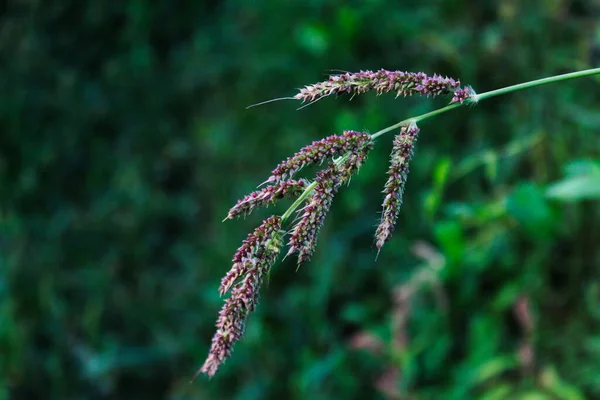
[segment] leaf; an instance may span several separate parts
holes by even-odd
[[[432,218],[438,210],[442,201],[444,188],[448,179],[452,165],[452,160],[448,157],[443,157],[437,162],[433,172],[433,189],[426,195],[424,209],[428,216]]]
[[[566,175],[570,176],[585,175],[600,175],[600,162],[597,162],[589,160],[577,160],[568,164],[565,168]]]
[[[328,32],[325,26],[318,24],[304,24],[297,29],[295,33],[296,40],[299,45],[303,47],[309,52],[314,55],[322,55],[329,47],[329,41]]]
[[[492,301],[492,306],[493,310],[501,312],[506,310],[510,308],[515,302],[519,296],[522,292],[522,289],[521,285],[515,282],[507,282],[499,291]]]
[[[459,222],[453,221],[441,221],[435,225],[435,235],[445,254],[451,262],[459,262],[463,256],[465,248],[465,240],[462,227]]]
[[[556,399],[563,400],[584,400],[584,396],[576,387],[561,380],[555,368],[553,367],[546,367],[540,374],[540,381],[543,387],[546,388],[554,394]]]
[[[545,193],[546,197],[556,200],[566,202],[571,202],[585,200],[595,200],[600,199],[600,163],[588,160],[579,160],[571,163],[565,168],[566,178],[552,184],[547,188]]]
[[[507,200],[507,210],[508,214],[515,218],[519,223],[532,237],[540,239],[547,238],[551,233],[556,219],[553,211],[544,197],[542,190],[536,185],[532,183],[524,183],[517,186]]]
[[[342,348],[337,348],[328,353],[326,356],[316,359],[307,360],[311,365],[304,370],[298,377],[298,386],[301,388],[302,392],[307,392],[318,388],[327,378],[331,374],[335,371],[344,360],[345,354]]]
[[[476,369],[472,379],[472,382],[474,385],[482,383],[492,378],[497,377],[508,371],[514,369],[518,364],[514,357],[508,356],[500,356],[492,359],[483,363],[480,367]]]
[[[498,164],[499,154],[495,152],[489,151],[484,154],[485,170],[487,177],[491,183],[495,182],[498,174]]]
[[[486,391],[483,395],[479,397],[479,400],[504,400],[508,399],[513,391],[512,386],[506,384],[502,384],[504,385],[494,387],[488,391]]]
[[[524,393],[517,397],[518,400],[553,400],[555,399],[551,396],[546,394],[540,391],[531,391]]]
[[[567,202],[586,200],[595,200],[600,199],[600,176],[581,176],[583,177],[578,177],[566,179],[549,187],[546,192],[546,196],[560,201]]]

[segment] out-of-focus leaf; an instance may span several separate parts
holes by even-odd
[[[543,387],[548,389],[558,400],[585,400],[585,398],[581,392],[575,387],[562,380],[554,367],[550,366],[543,369],[540,375],[540,380]]]
[[[513,393],[513,389],[511,385],[507,384],[502,384],[492,388],[492,389],[488,390],[477,399],[480,400],[505,400],[511,398],[511,394]]]
[[[595,129],[600,125],[600,112],[573,105],[571,102],[563,102],[560,107],[563,107],[570,112],[565,113],[579,123],[589,127]]]
[[[541,391],[527,391],[529,392],[522,393],[515,397],[516,400],[554,400],[553,396],[550,395]]]
[[[506,208],[508,213],[518,221],[519,223],[532,237],[540,239],[547,238],[552,232],[555,222],[555,216],[553,211],[544,197],[542,190],[536,185],[532,183],[522,183],[517,186],[507,200]]]
[[[600,162],[596,161],[588,160],[577,160],[569,163],[565,168],[565,172],[567,176],[592,175],[596,175],[600,174]]]
[[[600,199],[600,163],[586,160],[581,160],[570,163],[566,168],[566,177],[559,181],[548,186],[546,190],[546,196],[552,199],[565,202],[570,202],[584,200],[595,200]]]
[[[469,322],[468,340],[469,350],[469,361],[472,365],[476,365],[476,371],[473,380],[478,381],[479,371],[482,365],[484,366],[483,371],[483,376],[487,376],[488,371],[493,370],[493,367],[484,367],[487,363],[492,366],[501,364],[507,362],[507,358],[498,356],[501,340],[501,323],[497,320],[486,314],[479,314],[481,315],[472,316]]]
[[[343,361],[344,355],[340,348],[329,353],[326,357],[318,359],[313,359],[309,368],[306,369],[300,378],[298,384],[303,392],[309,392],[321,384],[327,377],[330,374],[334,372],[336,365]]]
[[[465,246],[465,242],[462,227],[458,222],[449,220],[436,223],[435,230],[436,237],[442,248],[444,254],[449,261],[457,263],[462,258]]]
[[[315,55],[320,55],[324,53],[329,46],[328,32],[325,26],[314,23],[302,24],[298,26],[295,35],[297,42],[309,52]]]
[[[433,179],[434,187],[442,189],[447,182],[452,165],[452,160],[448,157],[442,157],[438,162],[435,167],[433,173]]]
[[[554,184],[549,187],[546,194],[549,198],[567,202],[570,201],[574,201],[596,199],[600,199],[600,176],[587,176],[581,177],[569,178]]]
[[[507,309],[512,306],[517,299],[521,293],[522,289],[520,285],[516,283],[507,283],[500,291],[494,300],[492,304],[493,309],[497,311],[503,311]]]
[[[594,316],[598,320],[600,320],[600,282],[594,282],[589,286],[585,292],[585,299],[588,310],[590,314]]]
[[[472,378],[472,384],[476,385],[494,377],[497,377],[510,370],[518,366],[518,364],[514,356],[500,356],[492,359],[480,365],[474,372]]]
[[[424,210],[427,214],[429,218],[433,217],[439,208],[443,198],[443,191],[451,170],[452,162],[449,157],[442,157],[437,163],[433,172],[433,189],[426,195],[424,205]]]
[[[359,12],[355,8],[348,5],[342,5],[337,8],[336,19],[337,25],[340,30],[340,34],[346,37],[350,37],[354,35],[360,26],[360,16]]]
[[[539,143],[543,136],[543,132],[541,131],[523,138],[518,138],[512,141],[499,150],[486,149],[470,155],[461,160],[453,169],[452,174],[452,179],[459,179],[481,166],[484,166],[488,177],[493,183],[498,173],[498,168],[499,160],[503,158],[515,156],[530,149]]]
[[[488,179],[491,183],[495,182],[498,172],[498,164],[499,154],[495,152],[486,152],[484,156],[485,164],[485,171]]]
[[[342,319],[346,321],[359,323],[365,321],[368,315],[369,311],[364,303],[351,302],[345,305],[341,314]]]

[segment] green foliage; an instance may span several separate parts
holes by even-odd
[[[263,290],[261,301],[231,359],[212,380],[189,381],[207,353],[221,299],[216,290],[238,244],[272,209],[238,221],[221,222],[231,204],[262,182],[277,163],[311,141],[347,129],[372,131],[443,105],[443,101],[366,95],[351,100],[329,98],[296,112],[297,103],[280,102],[248,110],[244,107],[266,99],[294,94],[294,89],[323,79],[322,73],[336,68],[351,71],[382,68],[439,73],[457,78],[481,92],[536,78],[587,68],[598,61],[596,6],[592,1],[515,2],[444,0],[432,2],[286,2],[267,0],[252,2],[94,2],[14,0],[4,9],[0,39],[0,368],[0,398],[334,399],[600,399],[600,243],[598,78],[565,82],[496,98],[424,121],[404,196],[404,204],[394,236],[376,260],[372,236],[380,208],[392,137],[382,137],[351,186],[341,191],[321,233],[313,260],[297,272],[293,259],[277,264]]]
[[[565,178],[549,186],[546,191],[546,195],[550,198],[565,202],[585,200],[596,200],[600,199],[600,163],[584,160],[573,162],[567,165]]]

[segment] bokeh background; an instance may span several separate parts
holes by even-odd
[[[189,381],[206,356],[221,303],[216,288],[241,240],[268,214],[285,211],[287,204],[255,213],[245,220],[221,222],[229,207],[263,181],[277,163],[311,141],[347,129],[374,131],[446,104],[448,99],[394,99],[394,95],[328,98],[302,110],[290,100],[247,110],[249,104],[295,93],[295,89],[326,78],[328,70],[394,69],[451,75],[481,92],[528,80],[597,66],[600,61],[600,2],[593,0],[555,0],[542,2],[441,0],[433,1],[160,1],[8,0],[0,8],[0,399],[592,399],[600,399],[600,79],[574,80],[499,97],[424,121],[396,233],[377,259],[372,238],[379,214],[392,135],[383,136],[357,178],[339,194],[323,229],[314,259],[297,271],[293,258],[276,265],[242,341],[215,377]]]

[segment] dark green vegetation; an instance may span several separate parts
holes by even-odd
[[[297,272],[294,258],[276,265],[243,340],[213,380],[188,381],[206,357],[221,301],[216,290],[240,241],[274,209],[262,210],[244,220],[221,222],[230,206],[264,180],[279,161],[311,141],[347,129],[376,131],[400,120],[445,105],[445,100],[394,99],[392,95],[325,99],[299,112],[295,102],[282,102],[246,110],[248,104],[295,93],[294,89],[323,79],[326,70],[398,69],[450,75],[482,92],[518,82],[591,67],[598,63],[598,2],[581,0],[537,2],[452,0],[429,2],[285,2],[272,0],[227,2],[125,1],[12,0],[2,7],[0,32],[0,398],[27,399],[410,399],[600,399],[600,126],[598,77],[565,82],[500,97],[423,122],[396,233],[376,260],[372,237],[379,215],[392,135],[383,136],[351,186],[341,191],[321,233],[314,259]]]

